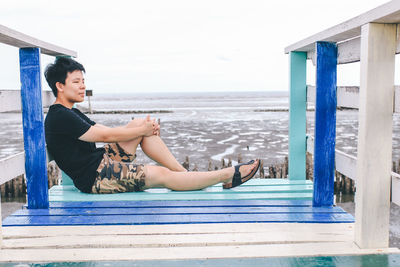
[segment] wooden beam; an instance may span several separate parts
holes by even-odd
[[[338,65],[342,64],[346,64],[360,61],[360,47],[361,37],[359,36],[348,40],[337,43],[338,47]],[[398,34],[397,39],[396,50],[396,54],[400,54],[400,26],[398,23],[397,25],[397,29],[398,27],[397,34]],[[307,59],[313,60],[312,61],[314,66],[315,64],[315,50],[309,50],[311,51],[307,51]]]
[[[315,104],[316,91],[316,87],[315,86],[307,85],[307,103],[311,103]]]
[[[394,106],[393,108],[394,112],[399,113],[400,111],[400,86],[395,86],[394,99]]]
[[[14,112],[12,111],[20,112],[21,110],[21,94],[20,90],[0,90],[0,112]],[[53,104],[55,100],[55,98],[52,92],[53,91],[49,91],[45,90],[47,91],[42,91],[42,99],[43,107],[47,107]]]
[[[340,43],[338,43],[338,64],[344,64],[356,62],[360,61],[360,48],[361,38],[357,37]]]
[[[337,107],[341,107],[358,109],[359,107],[359,87],[357,86],[341,86],[337,87]]]
[[[337,90],[337,107],[351,108],[358,109],[359,105],[359,87],[357,86],[338,86],[336,92]],[[310,103],[314,103],[315,105],[315,86],[307,85],[307,102]],[[400,105],[400,94],[399,96],[399,107]]]
[[[359,107],[359,86],[337,86],[337,107],[340,107],[358,109]],[[394,88],[394,113],[400,113],[400,86],[397,84]],[[307,103],[315,103],[315,86],[307,85]]]
[[[336,88],[337,48],[335,43],[317,42],[316,45],[316,98],[315,113],[314,156],[314,183],[313,206],[328,206],[333,205],[334,189],[335,147],[336,125]]]
[[[356,62],[360,61],[360,37],[355,37],[355,38],[337,43],[338,54],[337,57],[337,64],[344,64]],[[311,51],[307,51],[307,58],[311,60],[312,60],[314,66],[315,64],[315,50],[309,50]]]
[[[357,247],[352,240],[354,233],[354,225],[345,223],[339,224],[314,224],[262,223],[252,224],[248,223],[238,224],[233,223],[225,224],[216,224],[173,225],[101,226],[13,227],[4,227],[4,238],[5,244],[0,255],[0,261],[25,262],[86,261],[115,260],[196,259],[229,258],[282,257],[336,255],[390,253],[398,253],[399,249],[367,249],[363,250]]]
[[[396,25],[370,23],[362,27],[361,46],[361,66],[358,144],[357,176],[356,207],[355,211],[356,221],[355,241],[360,248],[388,247],[389,237],[390,193],[390,182],[392,162],[392,134],[393,112],[394,78],[396,39]]]
[[[25,173],[25,155],[24,151],[19,153],[11,156],[0,160],[0,185],[1,185],[10,180]]]
[[[8,239],[33,238],[47,237],[74,236],[80,237],[81,239],[85,236],[100,236],[105,234],[117,236],[138,235],[146,235],[150,236],[157,235],[163,235],[182,234],[186,235],[197,234],[213,234],[224,233],[228,234],[239,233],[275,233],[302,232],[311,230],[315,233],[326,235],[330,235],[334,232],[340,235],[354,234],[354,223],[329,224],[321,223],[315,223],[311,224],[303,223],[230,223],[226,224],[218,223],[210,223],[208,224],[177,224],[155,225],[111,225],[107,226],[101,225],[95,226],[91,225],[87,226],[37,226],[15,227],[5,227],[3,235]]]
[[[391,173],[392,179],[392,184],[391,188],[392,190],[391,194],[392,198],[392,202],[400,206],[400,174],[398,174],[393,172]]]
[[[290,118],[289,123],[289,168],[288,173],[289,179],[293,180],[295,179],[302,180],[306,180],[306,104],[307,97],[306,86],[306,53],[298,52],[290,53],[290,100],[289,114]]]
[[[337,150],[335,150],[335,167],[337,171],[349,178],[353,180],[356,180],[356,170],[357,158],[353,156],[347,154],[341,151]]]
[[[379,23],[400,23],[400,1],[394,0],[351,19],[332,27],[293,44],[285,48],[285,54],[294,51],[301,51],[305,52],[314,50],[314,44],[318,41],[332,42],[336,43],[351,39],[360,36],[362,26],[368,23],[374,22]]]
[[[48,185],[47,172],[46,149],[45,144],[43,111],[42,107],[40,61],[40,48],[21,48],[19,53],[20,57],[20,69],[21,91],[23,126],[25,158],[25,167],[27,186],[27,190],[28,208],[48,208],[49,204],[48,197]]]
[[[0,25],[0,43],[2,43],[16,47],[20,48],[35,47],[41,49],[41,53],[53,56],[68,56],[77,57],[77,52],[57,46],[37,39],[22,33],[9,28],[2,25]]]

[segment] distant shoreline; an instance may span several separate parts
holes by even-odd
[[[145,114],[164,113],[173,113],[173,111],[169,110],[92,110],[92,112],[91,112],[88,110],[84,110],[83,113],[90,114]]]
[[[81,110],[83,113],[88,114],[146,114],[167,113],[174,113],[174,111],[172,110],[92,110],[92,112],[88,111],[90,110],[85,107],[80,106],[76,107]],[[269,108],[265,109],[256,109],[252,111],[254,112],[288,112],[290,108]],[[358,110],[354,108],[351,108],[337,107],[337,110]],[[8,111],[6,112],[1,112],[4,113],[21,113],[21,111]],[[307,108],[307,111],[315,111],[315,108]],[[48,113],[48,108],[44,108],[44,113]]]

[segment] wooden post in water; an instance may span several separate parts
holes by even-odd
[[[315,50],[316,52],[316,94],[315,117],[314,146],[314,179],[313,202],[313,206],[331,206],[334,202],[334,186],[335,154],[336,118],[336,111],[337,101],[336,97],[337,47],[335,43],[321,42],[317,42]]]
[[[92,114],[93,114],[92,108],[91,105],[90,97],[93,96],[93,91],[91,90],[86,90],[86,95],[88,98],[88,103],[89,113]]]
[[[288,177],[292,180],[306,180],[306,98],[307,94],[306,85],[306,70],[307,52],[290,52],[290,101],[289,114],[290,118],[289,123],[289,158]]]
[[[40,66],[40,48],[20,48],[19,52],[20,60],[20,70],[21,92],[23,130],[24,139],[25,161],[25,168],[27,188],[27,192],[28,208],[32,209],[49,208],[48,191],[47,166],[44,130],[44,124],[42,102],[42,92]]]
[[[389,246],[390,185],[392,157],[392,134],[393,112],[394,80],[396,41],[396,24],[386,24],[370,23],[361,26],[361,49],[360,58],[361,64],[359,117],[357,171],[357,187],[355,199],[355,240],[358,246],[363,249],[370,248],[384,248]]]

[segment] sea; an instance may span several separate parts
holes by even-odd
[[[208,166],[209,159],[216,164],[223,158],[235,161],[240,155],[244,160],[257,157],[263,159],[266,165],[280,163],[288,154],[289,96],[287,91],[247,91],[245,92],[193,92],[159,93],[122,93],[94,94],[90,99],[90,105],[95,114],[87,114],[90,118],[98,123],[111,127],[121,126],[136,118],[143,118],[148,114],[153,118],[160,120],[161,128],[161,137],[173,153],[182,163],[187,156],[200,170]],[[23,150],[22,118],[20,113],[0,113],[0,159],[6,158]],[[356,156],[357,148],[358,110],[338,110],[336,116],[336,148],[348,154]],[[400,122],[399,115],[395,113],[393,121],[393,160],[397,161],[400,157]],[[307,133],[313,136],[315,112],[311,110],[307,112]],[[87,96],[85,101],[76,106],[84,111],[89,109],[89,100]],[[146,164],[152,161],[144,155],[140,155],[140,148],[138,154],[138,160]],[[96,115],[96,111],[105,113]]]
[[[94,90],[94,96],[90,97],[90,105],[95,114],[86,114],[96,122],[111,127],[121,126],[136,118],[143,118],[148,114],[153,118],[160,120],[161,130],[161,137],[175,157],[183,163],[188,157],[191,169],[207,170],[210,164],[220,168],[224,159],[225,163],[230,159],[234,164],[240,157],[243,161],[258,158],[264,160],[264,167],[271,165],[283,163],[286,156],[288,156],[289,96],[287,91],[205,92],[133,93],[119,93],[97,94]],[[6,158],[23,151],[22,116],[20,112],[0,113],[0,160]],[[336,116],[336,149],[351,155],[357,156],[358,110],[338,110]],[[393,160],[398,161],[400,157],[400,120],[399,115],[395,113],[393,121]],[[313,136],[315,112],[312,105],[307,112],[307,133]],[[137,163],[154,164],[154,162],[143,153],[139,147],[137,153]],[[77,104],[77,108],[87,112],[89,108],[89,100],[87,96],[84,102]],[[98,142],[97,146],[105,145]]]

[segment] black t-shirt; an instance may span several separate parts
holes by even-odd
[[[48,151],[54,158],[57,164],[67,175],[71,177],[76,187],[82,192],[89,193],[94,183],[96,176],[96,171],[103,157],[105,151],[104,148],[96,148],[95,143],[87,142],[77,139],[88,131],[91,126],[97,124],[75,108],[69,109],[60,104],[55,104],[50,107],[45,120],[45,135]]]

